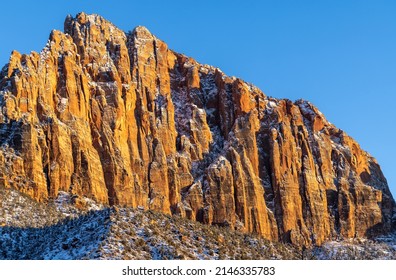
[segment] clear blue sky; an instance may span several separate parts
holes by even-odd
[[[200,62],[220,67],[226,74],[240,77],[260,87],[267,95],[295,100],[301,98],[311,101],[321,110],[330,121],[353,137],[378,160],[394,195],[396,194],[396,112],[396,1],[311,0],[231,1],[115,1],[87,0],[31,1],[2,1],[0,64],[5,64],[11,51],[15,49],[26,54],[32,50],[39,51],[45,44],[52,29],[63,30],[63,22],[66,15],[81,12],[100,14],[125,31],[133,29],[136,25],[144,25],[155,35],[166,42],[171,49],[193,57]]]

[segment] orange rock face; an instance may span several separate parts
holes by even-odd
[[[239,79],[228,77],[216,68],[198,63],[194,60],[171,50],[144,27],[138,27],[126,34],[100,16],[81,13],[74,18],[66,17],[65,32],[53,31],[43,52],[24,55],[14,52],[0,76],[0,186],[16,188],[39,201],[46,201],[57,196],[60,190],[80,196],[86,196],[104,204],[138,207],[179,215],[201,222],[226,226],[243,231],[258,233],[271,240],[280,240],[300,245],[320,244],[334,237],[360,237],[390,230],[395,209],[395,203],[377,162],[351,138],[328,122],[318,110],[306,101],[279,100],[267,97],[257,88]]]

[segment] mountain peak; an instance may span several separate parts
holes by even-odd
[[[309,102],[270,98],[257,88],[237,78],[230,78],[216,68],[200,64],[192,59],[168,49],[167,45],[141,26],[134,28],[133,39],[101,16],[81,13],[74,17],[66,16],[64,33],[54,30],[47,45],[40,54],[21,55],[15,52],[11,57],[7,75],[1,75],[0,88],[0,187],[14,188],[43,203],[65,192],[75,197],[76,204],[84,208],[83,202],[86,197],[103,204],[137,207],[181,216],[193,220],[259,234],[270,240],[280,240],[300,245],[321,244],[329,239],[369,236],[388,231],[392,228],[395,203],[379,166],[353,139],[327,121],[322,113]]]
[[[68,26],[71,22],[75,22],[81,24],[79,25],[93,24],[97,25],[106,24],[112,24],[101,16],[96,14],[87,14],[83,12],[79,12],[74,18],[72,15],[68,14],[65,20],[65,25],[67,22]]]
[[[64,32],[72,36],[72,37],[76,35],[80,37],[85,37],[90,36],[106,38],[106,39],[114,34],[120,36],[124,35],[124,32],[119,29],[109,21],[105,19],[99,15],[95,14],[86,14],[82,12],[73,17],[70,15],[67,16],[64,23]]]
[[[144,39],[152,39],[155,37],[152,34],[146,27],[142,26],[138,26],[134,28],[132,33],[133,33],[135,38]]]

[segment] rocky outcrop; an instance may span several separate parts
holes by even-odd
[[[343,131],[334,127],[311,103],[300,100],[296,102],[269,98],[254,86],[234,77],[228,77],[216,68],[198,63],[193,59],[172,51],[144,27],[138,27],[126,34],[100,16],[81,13],[74,18],[67,16],[65,23],[65,32],[53,31],[46,46],[41,53],[21,54],[14,51],[0,75],[0,144],[0,186],[15,188],[42,202],[56,197],[60,190],[79,196],[86,196],[104,204],[140,207],[182,216],[194,220],[260,234],[271,240],[281,240],[301,245],[320,244],[329,239],[337,237],[359,237],[390,230],[396,206],[377,162]]]

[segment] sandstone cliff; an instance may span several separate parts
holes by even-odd
[[[268,97],[257,88],[237,78],[227,76],[216,68],[198,63],[193,59],[170,50],[166,44],[154,36],[145,27],[138,27],[126,34],[100,16],[81,13],[74,17],[66,17],[64,32],[53,31],[45,48],[39,53],[24,55],[14,51],[0,75],[0,186],[15,188],[42,202],[56,197],[59,191],[66,191],[78,197],[86,196],[104,204],[142,207],[207,223],[231,227],[242,231],[255,232],[271,240],[280,240],[302,245],[319,244],[334,237],[359,237],[390,230],[396,205],[377,162],[343,131],[335,127],[309,102],[301,101],[280,100]]]

